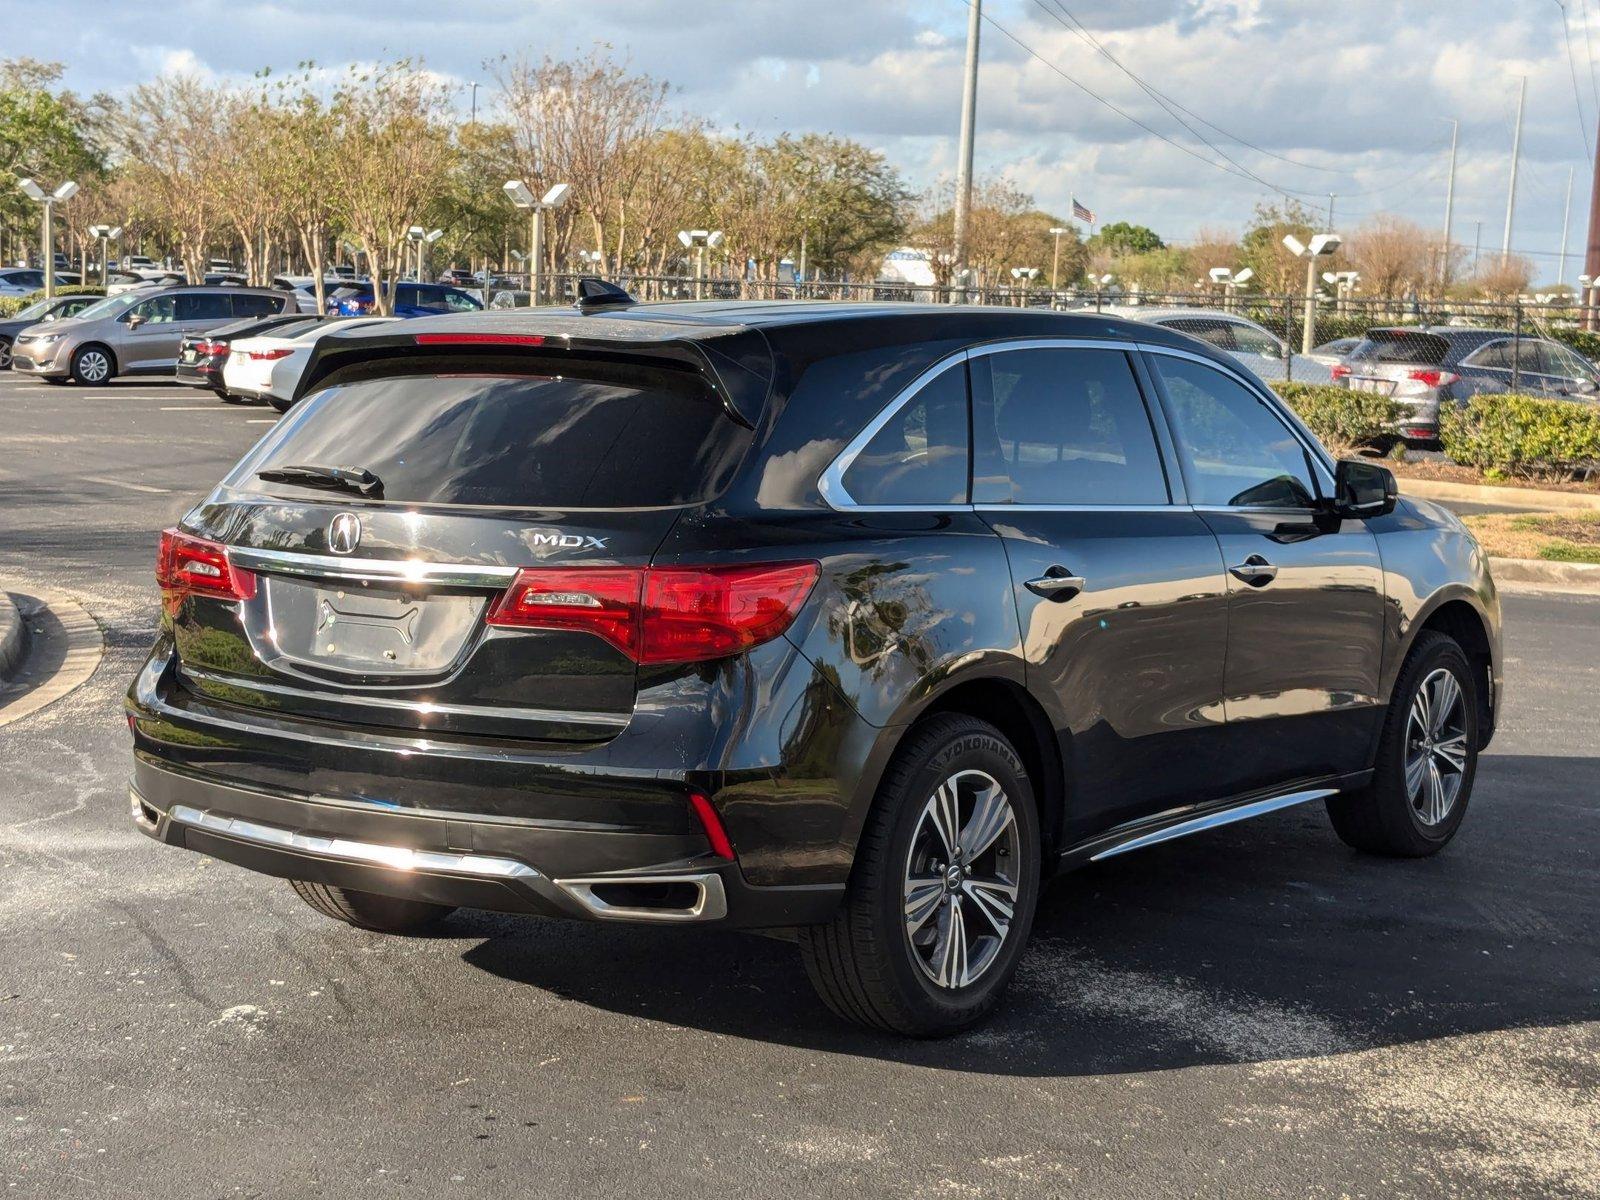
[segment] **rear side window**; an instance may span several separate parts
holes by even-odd
[[[964,365],[957,363],[921,388],[909,402],[901,406],[860,452],[843,474],[842,481],[851,499],[858,505],[931,505],[966,504],[969,459],[967,378]]]
[[[232,295],[232,308],[234,315],[243,317],[268,315],[282,311],[283,303],[281,298],[258,294],[237,294]]]
[[[1021,349],[973,359],[974,503],[1137,505],[1165,505],[1170,499],[1150,420],[1127,356],[1117,349]]]
[[[303,401],[281,430],[245,459],[227,481],[233,488],[297,495],[338,495],[254,479],[259,470],[292,465],[363,467],[380,477],[384,502],[554,508],[621,508],[688,504],[712,498],[724,488],[749,440],[749,431],[729,418],[719,400],[692,374],[656,368],[564,362],[547,374],[420,374],[362,380],[328,388]]]
[[[1371,330],[1366,339],[1349,355],[1353,360],[1378,364],[1394,363],[1438,365],[1444,362],[1449,351],[1449,343],[1445,338],[1415,330]]]
[[[188,293],[178,296],[177,317],[178,321],[227,319],[233,316],[229,298],[226,294],[208,293]]]

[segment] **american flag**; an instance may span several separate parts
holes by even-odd
[[[1072,201],[1072,209],[1074,218],[1088,223],[1092,225],[1096,222],[1096,215],[1074,197]]]

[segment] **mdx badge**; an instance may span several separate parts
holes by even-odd
[[[356,549],[360,541],[362,530],[360,519],[356,514],[347,512],[336,515],[328,525],[327,538],[329,549],[336,554],[350,554]]]

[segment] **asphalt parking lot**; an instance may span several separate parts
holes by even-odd
[[[283,884],[147,841],[126,818],[128,743],[119,698],[154,633],[154,539],[272,423],[271,410],[222,405],[205,392],[141,383],[88,391],[0,377],[0,580],[14,592],[73,600],[100,624],[106,655],[87,685],[0,730],[0,1076],[7,1194],[56,1197],[417,1196],[1367,1197],[1600,1195],[1600,598],[1521,593],[1506,597],[1508,707],[1460,838],[1435,860],[1390,863],[1354,855],[1310,806],[1114,859],[1053,885],[1012,998],[987,1027],[948,1041],[911,1044],[844,1027],[814,999],[790,945],[732,933],[589,926],[458,912],[436,937],[398,940],[359,932],[314,915]]]

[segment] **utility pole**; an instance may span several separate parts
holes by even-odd
[[[1328,232],[1334,231],[1334,216],[1336,197],[1335,193],[1329,193],[1329,201]]]
[[[968,227],[971,200],[981,20],[981,0],[969,0],[970,8],[966,52],[963,98],[961,116],[953,232],[955,273],[958,277],[966,267]]]
[[[1574,179],[1574,168],[1569,166],[1569,172],[1564,209],[1561,246],[1558,270],[1557,287],[1564,285],[1564,276],[1568,247],[1572,194]]]
[[[1448,286],[1452,245],[1453,196],[1456,173],[1459,119],[1451,119],[1452,133],[1445,205],[1440,283],[1441,293]]]
[[[1591,195],[1590,215],[1586,246],[1584,273],[1592,280],[1600,271],[1600,154],[1594,160],[1594,171]],[[1593,331],[1597,324],[1595,309],[1591,306],[1593,284],[1582,297],[1584,311],[1583,328]]]
[[[1507,206],[1501,253],[1501,266],[1505,265],[1509,258],[1510,253],[1514,211],[1526,90],[1526,76],[1522,76],[1520,81],[1517,114],[1512,151]]]
[[[1475,276],[1478,270],[1481,252],[1481,242],[1482,220],[1475,221],[1475,235],[1473,261],[1473,272]]]
[[[478,90],[481,85],[478,81],[470,83],[471,93],[471,115],[470,122],[474,127],[476,124],[477,95]]]

